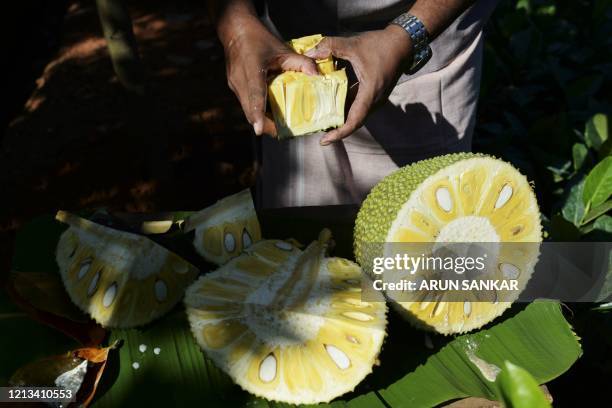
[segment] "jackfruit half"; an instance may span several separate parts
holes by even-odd
[[[208,261],[220,265],[225,263],[230,259],[238,255],[245,249],[261,239],[261,230],[250,191],[247,189],[227,197],[187,218],[184,229],[186,231],[196,230],[193,244],[197,252]]]
[[[464,332],[480,327],[501,314],[516,298],[529,279],[539,256],[539,244],[542,239],[538,205],[532,188],[527,179],[508,163],[481,154],[461,153],[432,158],[402,168],[388,176],[372,189],[359,211],[354,230],[354,249],[356,258],[365,271],[371,272],[374,258],[393,256],[393,250],[401,249],[408,253],[413,247],[419,249],[412,256],[418,256],[422,253],[431,254],[439,247],[462,243],[479,242],[488,247],[489,260],[488,279],[517,279],[519,290],[505,293],[503,298],[495,291],[477,292],[471,301],[469,293],[465,301],[458,301],[455,293],[440,291],[425,293],[422,301],[398,301],[401,297],[399,292],[387,293],[401,312],[419,326],[445,334]],[[418,270],[414,278],[429,277],[427,270]],[[404,243],[402,247],[388,243]]]
[[[251,393],[272,400],[298,404],[326,402],[353,389],[372,369],[381,348],[385,334],[386,308],[382,295],[371,302],[362,302],[361,297],[362,270],[357,264],[341,258],[324,258],[330,235],[325,229],[318,240],[302,251],[289,242],[276,240],[261,241],[216,271],[202,277],[188,288],[185,300],[190,325],[198,343],[208,356],[240,386]]]
[[[290,138],[344,125],[344,109],[347,91],[348,80],[344,69],[336,70],[332,56],[328,58],[316,61],[320,75],[308,75],[301,72],[285,72],[275,77],[269,84],[269,99],[277,130],[278,139]],[[302,54],[315,47],[324,37],[318,34],[291,40],[288,44],[295,52]]]
[[[56,258],[64,285],[73,303],[103,326],[124,328],[144,325],[167,313],[183,296],[186,287],[193,282],[198,273],[198,269],[180,257],[147,238],[143,236],[117,230],[98,224],[60,210],[55,217],[70,226],[61,236],[57,247]]]

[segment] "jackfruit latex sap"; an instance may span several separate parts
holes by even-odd
[[[336,70],[333,59],[330,57],[322,60],[317,60],[317,65],[320,75],[308,75],[301,72],[288,71],[277,76],[269,83],[269,99],[277,130],[279,140],[307,134],[331,128],[339,127],[344,124],[344,110],[348,80],[344,69]],[[313,48],[322,40],[323,36],[317,34],[292,40],[288,44],[296,53],[303,54]]]

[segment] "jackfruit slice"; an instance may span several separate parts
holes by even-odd
[[[408,300],[398,291],[387,291],[388,297],[395,301],[394,305],[411,321],[422,327],[445,334],[465,332],[482,326],[504,312],[517,297],[529,279],[539,256],[539,246],[542,239],[538,205],[528,180],[509,164],[491,157],[479,154],[461,153],[432,158],[402,168],[388,176],[372,189],[359,211],[354,230],[354,248],[356,259],[366,272],[371,272],[375,257],[388,257],[402,251],[415,253],[408,256],[431,255],[441,247],[449,247],[458,243],[481,242],[488,256],[486,272],[482,277],[488,280],[517,279],[519,288],[502,293],[492,290],[465,293],[465,300],[458,297],[456,291],[434,291],[417,294],[421,297]],[[417,282],[421,279],[432,278],[431,271],[422,268],[410,277]],[[407,271],[397,273],[396,279],[410,278]],[[391,243],[405,243],[402,247]]]
[[[386,306],[381,295],[372,302],[361,302],[361,286],[362,272],[358,265],[345,259],[324,257],[330,235],[325,229],[318,240],[302,251],[287,241],[267,240],[255,244],[244,253],[214,272],[203,276],[188,288],[185,300],[190,325],[198,343],[208,356],[242,388],[256,395],[272,400],[298,404],[326,402],[353,389],[372,369],[381,348],[385,334],[386,318]]]
[[[277,76],[269,83],[269,99],[277,130],[278,139],[288,138],[344,125],[344,108],[347,91],[348,80],[344,69],[336,70],[333,57],[320,60],[316,61],[320,75],[309,75],[299,72],[288,71]],[[288,41],[289,46],[296,52],[302,54],[313,48],[324,38],[318,34]]]
[[[163,315],[173,308],[183,296],[186,287],[193,282],[198,273],[198,269],[177,255],[169,251],[146,237],[114,229],[98,224],[63,211],[59,211],[55,218],[71,226],[61,236],[57,247],[56,258],[64,285],[73,303],[103,326],[108,327],[126,328],[144,325]]]
[[[299,54],[303,54],[317,46],[324,38],[321,34],[316,34],[312,35],[290,40],[288,44],[295,52]],[[316,60],[317,68],[321,74],[329,74],[336,71],[332,55],[324,59],[320,59]]]
[[[193,244],[197,252],[207,260],[218,265],[222,265],[232,258],[238,255],[245,249],[261,239],[261,230],[250,191],[246,189],[238,193],[227,197],[189,217],[185,222],[185,231],[195,230],[195,236]]]

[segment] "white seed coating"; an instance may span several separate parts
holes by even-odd
[[[225,234],[224,241],[224,246],[226,251],[229,252],[233,252],[236,248],[236,242],[235,237],[229,232]]]
[[[283,250],[288,251],[292,250],[292,246],[290,243],[283,241],[278,241],[280,242],[276,242],[275,245],[276,247]]]
[[[155,295],[156,299],[160,302],[166,300],[167,296],[167,286],[163,280],[160,279],[155,282],[154,290],[155,288]]]
[[[330,357],[338,367],[342,370],[344,370],[350,367],[350,360],[348,356],[344,352],[338,348],[332,345],[325,345],[325,349]]]
[[[153,351],[155,355],[159,355],[161,351],[161,348],[157,347],[156,346],[153,350]]]
[[[519,277],[520,272],[519,268],[512,264],[507,263],[503,263],[499,266],[504,278],[509,279],[515,279]]]
[[[451,196],[449,190],[445,187],[441,187],[436,190],[436,200],[439,206],[446,212],[450,212],[453,207]]]
[[[143,353],[147,350],[147,346],[145,344],[141,344],[139,347],[139,351],[142,353]]]
[[[496,209],[503,207],[509,200],[512,197],[513,191],[512,187],[510,185],[506,184],[502,189],[494,206],[495,210]]]
[[[471,302],[467,301],[463,303],[463,310],[465,315],[468,316],[471,314],[472,306],[471,307]]]
[[[77,275],[77,279],[79,280],[83,278],[86,275],[90,268],[92,263],[91,259],[88,259],[83,262],[82,262],[79,270]]]
[[[273,381],[276,376],[277,366],[277,362],[275,357],[273,354],[269,354],[261,363],[259,369],[259,376],[262,381],[266,383]]]
[[[242,239],[243,249],[245,249],[251,246],[252,245],[252,241],[251,237],[246,229],[244,229],[242,235]]]
[[[134,370],[138,370],[140,368],[140,364],[138,362],[134,362],[133,361],[132,366]]]
[[[105,291],[102,303],[103,303],[103,306],[107,308],[111,306],[116,296],[117,292],[117,284],[113,283]]]

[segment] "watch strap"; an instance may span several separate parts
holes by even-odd
[[[409,13],[404,13],[394,19],[391,23],[402,27],[408,34],[411,38],[413,47],[413,61],[411,66],[408,73],[412,74],[416,72],[425,65],[432,55],[432,51],[429,45],[429,35],[423,23],[415,16]]]

